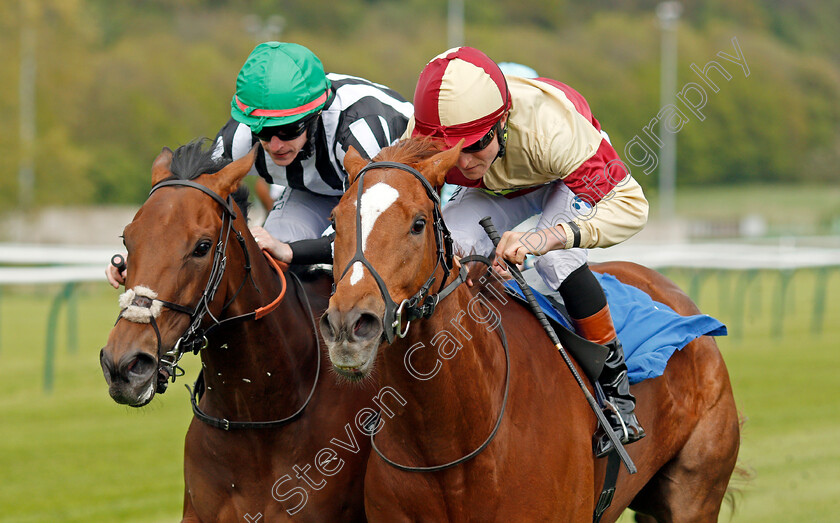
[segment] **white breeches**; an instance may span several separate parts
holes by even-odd
[[[330,196],[316,195],[303,190],[293,189],[286,187],[276,201],[265,222],[264,227],[274,238],[286,243],[299,240],[319,238],[330,225],[329,217],[332,210],[338,203],[340,196]]]
[[[452,234],[456,250],[465,255],[472,253],[490,256],[494,250],[492,242],[478,222],[482,217],[490,216],[500,234],[510,230],[532,216],[539,215],[536,230],[544,229],[575,218],[572,206],[574,195],[564,183],[557,181],[524,195],[508,199],[502,196],[495,196],[475,188],[459,187],[443,209],[444,220]],[[568,275],[587,261],[587,250],[579,248],[556,250],[537,257],[535,268],[547,285],[556,290]]]

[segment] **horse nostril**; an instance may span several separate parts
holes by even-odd
[[[124,374],[127,379],[146,379],[157,369],[157,363],[154,357],[148,354],[140,352],[124,367]]]
[[[100,362],[106,382],[110,385],[115,376],[116,372],[115,366],[112,359],[105,354],[104,347],[100,352]]]
[[[369,340],[381,335],[381,323],[378,317],[370,313],[362,313],[356,322],[353,327],[352,337],[357,340]]]
[[[321,317],[319,322],[319,326],[322,336],[326,342],[336,342],[336,332],[332,324],[330,317],[330,311],[326,311]]]

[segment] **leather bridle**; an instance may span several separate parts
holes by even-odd
[[[461,283],[467,274],[463,267],[460,275],[448,287],[444,287],[453,266],[453,248],[451,235],[442,218],[439,195],[421,173],[412,167],[398,162],[383,161],[370,163],[361,169],[355,181],[358,185],[356,208],[356,252],[343,271],[339,282],[343,278],[354,263],[358,262],[368,269],[376,282],[385,304],[385,312],[383,318],[383,329],[386,340],[390,343],[397,337],[403,338],[407,335],[411,320],[430,317],[438,303]],[[365,257],[362,248],[361,201],[364,190],[364,177],[367,172],[374,169],[398,169],[411,174],[420,181],[434,206],[432,224],[434,230],[437,252],[436,264],[429,277],[416,294],[405,299],[398,305],[393,300],[383,279]],[[428,294],[436,279],[435,274],[442,265],[444,275],[436,294]],[[406,326],[402,329],[403,318],[407,321]]]
[[[395,162],[374,162],[365,166],[359,173],[355,183],[359,184],[356,205],[356,251],[354,257],[347,265],[342,274],[342,279],[355,262],[361,262],[370,272],[376,281],[384,301],[386,310],[383,320],[383,330],[389,344],[398,336],[403,339],[407,334],[412,319],[430,318],[438,303],[467,280],[466,262],[479,261],[490,267],[493,262],[484,256],[475,255],[462,258],[459,273],[448,286],[446,281],[453,265],[453,251],[451,235],[442,219],[439,195],[421,173],[408,165]],[[361,222],[361,200],[364,190],[363,179],[365,172],[378,168],[389,168],[398,169],[411,174],[421,182],[429,198],[434,203],[433,224],[437,249],[437,262],[431,274],[419,291],[409,298],[403,300],[398,307],[392,299],[384,281],[365,257],[362,251]],[[499,414],[492,430],[483,443],[469,453],[455,460],[443,464],[430,466],[411,466],[398,463],[384,455],[375,443],[374,432],[370,434],[372,449],[389,465],[405,472],[436,472],[460,465],[474,458],[487,448],[499,430],[507,404],[510,384],[510,359],[506,335],[500,323],[498,329],[505,355],[506,364],[504,394]],[[429,290],[434,284],[436,272],[442,265],[444,269],[444,276],[436,294],[429,294]],[[403,316],[408,320],[404,330],[400,330]]]
[[[279,295],[269,304],[248,313],[219,320],[210,310],[211,304],[221,283],[227,263],[226,249],[232,232],[241,247],[245,261],[245,275],[236,292],[222,307],[222,313],[228,308],[242,289],[249,278],[256,287],[251,272],[250,258],[243,235],[233,225],[236,218],[231,195],[224,199],[209,188],[189,180],[172,179],[161,182],[155,185],[150,192],[150,196],[158,189],[171,186],[185,186],[200,190],[222,206],[222,225],[214,252],[210,274],[201,296],[194,306],[186,306],[174,302],[155,298],[166,308],[188,315],[191,323],[170,350],[163,352],[161,333],[154,316],[150,316],[150,323],[154,330],[157,340],[157,352],[159,361],[157,393],[163,393],[167,388],[169,378],[173,382],[185,373],[178,363],[186,352],[191,351],[196,354],[207,345],[207,336],[217,328],[229,322],[255,319],[259,319],[277,308],[285,295],[286,285],[284,273],[270,255],[263,250],[265,256],[275,269],[282,282],[282,289]],[[134,305],[150,307],[152,300],[136,298],[139,302]],[[208,326],[204,326],[206,315],[212,321]],[[122,309],[117,320],[121,319],[126,309]]]

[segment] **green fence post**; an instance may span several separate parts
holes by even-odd
[[[789,269],[783,269],[779,271],[779,289],[777,307],[776,321],[774,323],[771,318],[771,334],[774,336],[781,336],[783,332],[783,327],[785,308],[785,300],[787,289],[795,273],[795,270]]]
[[[77,286],[75,282],[65,286],[66,298],[67,342],[68,352],[74,354],[78,352],[78,321],[76,291]]]
[[[811,329],[816,334],[821,334],[824,313],[826,292],[829,275],[829,267],[820,267],[815,277],[815,294],[814,307],[812,315],[812,322]]]
[[[758,273],[758,269],[750,269],[742,272],[736,282],[735,296],[733,302],[733,318],[735,326],[733,336],[733,338],[738,340],[742,339],[745,326],[745,311],[747,304],[747,293],[750,285]]]
[[[694,302],[700,307],[700,296],[702,281],[708,275],[705,270],[700,268],[696,268],[693,273],[691,279],[690,284],[689,295]]]
[[[75,287],[75,282],[69,282],[64,287],[60,293],[56,296],[51,305],[48,317],[44,370],[44,391],[48,393],[52,391],[54,379],[55,354],[56,336],[58,317],[62,303],[66,302]]]
[[[718,297],[719,301],[719,314],[724,315],[727,310],[731,313],[730,287],[729,282],[731,274],[729,270],[725,269],[718,269],[717,274],[718,289],[719,295]]]

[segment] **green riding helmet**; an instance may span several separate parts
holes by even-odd
[[[320,110],[331,97],[330,82],[326,77],[321,61],[307,48],[293,43],[267,42],[258,45],[251,53],[242,67],[236,80],[236,92],[231,101],[231,114],[234,119],[249,126],[254,133],[259,133],[265,127],[290,124]]]

